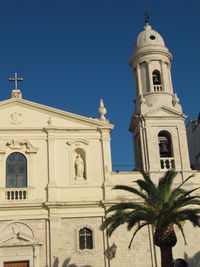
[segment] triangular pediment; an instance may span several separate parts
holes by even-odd
[[[184,113],[178,111],[165,106],[160,106],[162,107],[159,107],[147,112],[142,116],[145,117],[157,117],[162,118],[160,117],[166,118],[170,118],[168,117],[174,118],[181,117],[186,120],[187,116],[183,114]]]
[[[164,119],[162,120],[168,119],[173,120],[180,119],[184,121],[187,117],[186,115],[179,111],[165,106],[160,106],[145,113],[141,115],[142,114],[135,114],[134,112],[131,118],[129,129],[131,132],[135,132],[134,131],[138,122],[144,119],[148,120],[149,119],[155,120],[158,119]]]
[[[6,128],[10,127],[21,128],[25,127],[36,128],[42,128],[49,127],[73,129],[85,129],[108,128],[112,131],[113,125],[106,121],[102,121],[99,119],[88,118],[83,116],[64,111],[43,105],[33,102],[22,99],[13,98],[8,100],[2,101],[0,103],[0,128]]]

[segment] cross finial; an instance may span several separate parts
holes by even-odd
[[[147,11],[144,13],[145,17],[145,24],[147,25],[148,24],[149,26],[149,20],[150,16],[148,12]]]
[[[10,77],[9,80],[10,81],[14,81],[15,82],[15,86],[12,92],[12,97],[16,97],[21,98],[21,92],[19,88],[18,90],[18,81],[23,81],[23,78],[21,78],[17,77],[17,73],[15,73],[15,77],[14,78]]]

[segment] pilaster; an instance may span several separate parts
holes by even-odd
[[[162,87],[162,91],[165,91],[166,87],[165,89],[165,82],[166,84],[165,79],[165,69],[164,68],[165,62],[161,60],[160,62],[161,66],[161,77]]]
[[[100,130],[101,132],[101,138],[102,148],[103,164],[104,170],[105,180],[108,180],[110,177],[110,172],[112,171],[111,156],[110,139],[110,132],[107,130]]]
[[[173,93],[173,88],[171,76],[171,65],[169,62],[167,65],[168,72],[168,76],[170,87],[170,92]]]
[[[142,88],[141,77],[141,73],[140,66],[141,65],[137,64],[136,68],[138,80],[138,84],[137,85],[138,87],[138,91],[139,95],[143,95]]]
[[[141,150],[143,165],[143,169],[144,171],[148,171],[149,169],[149,159],[148,154],[149,156],[148,149],[148,142],[147,138],[146,125],[144,120],[141,121],[140,130],[141,146],[142,146]]]
[[[149,91],[152,92],[154,91],[153,88],[152,71],[151,68],[151,61],[149,60],[146,61],[147,67],[149,81],[148,79],[149,89]]]
[[[55,162],[56,157],[55,152],[55,138],[56,128],[54,127],[46,127],[45,130],[47,134],[47,152],[48,158],[47,156],[48,162],[48,183],[47,187],[48,193],[48,201],[56,201],[57,199],[57,192],[56,177]]]

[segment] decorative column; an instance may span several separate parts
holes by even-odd
[[[140,137],[141,139],[142,153],[143,165],[144,171],[149,171],[150,168],[149,163],[149,157],[147,139],[146,128],[146,124],[144,120],[141,120],[141,124],[140,125],[141,129],[140,133],[141,133]]]
[[[4,150],[0,150],[0,174],[1,172],[0,186],[1,188],[6,187],[5,181],[6,182],[5,176],[2,175],[5,173],[5,167],[6,169],[4,161],[5,157],[5,155],[6,151]]]
[[[39,246],[37,245],[33,245],[33,267],[39,267]]]
[[[164,73],[165,69],[164,71],[165,67],[164,69],[165,62],[161,60],[160,62],[161,66],[161,72],[162,82],[161,80],[162,84],[162,91],[165,91],[165,77]]]
[[[104,182],[104,183],[109,180],[110,176],[110,173],[112,169],[111,158],[110,139],[110,131],[112,130],[112,126],[111,128],[106,127],[106,128],[107,129],[103,128],[104,129],[98,128],[98,130],[100,133],[101,137],[100,137],[102,153],[103,172],[104,178],[103,176]],[[104,123],[108,123],[108,120],[103,116],[105,115],[107,111],[102,103],[103,103],[103,100],[100,101],[100,106],[98,110],[98,112],[100,115],[100,120],[106,122]],[[103,199],[105,196],[105,188],[104,186]]]
[[[0,201],[4,201],[6,197],[5,194],[6,181],[5,172],[6,172],[5,169],[6,168],[5,165],[4,161],[5,157],[5,155],[6,151],[4,150],[0,150],[0,171],[1,175],[0,184],[0,188],[4,188],[4,190],[0,190]]]
[[[47,148],[48,172],[48,183],[47,187],[48,191],[48,200],[46,201],[56,201],[57,199],[57,189],[55,173],[55,136],[56,128],[51,126],[45,128],[47,135]]]
[[[169,81],[170,91],[173,95],[173,88],[172,84],[171,73],[170,68],[171,70],[171,65],[169,62],[167,65],[168,73]]]
[[[29,154],[29,160],[28,158],[29,163],[28,168],[29,166],[28,171],[28,189],[31,189],[29,190],[28,191],[28,199],[30,200],[34,199],[34,191],[35,187],[34,182],[36,180],[35,177],[35,167],[36,169],[35,163],[34,156],[35,158],[36,151],[32,152],[34,151],[29,151],[25,153]]]
[[[110,142],[110,132],[109,130],[105,130],[99,129],[99,131],[101,134],[101,145],[102,155],[103,173],[103,184],[102,199],[104,200],[106,199],[107,191],[107,186],[110,185],[110,174],[112,169],[111,162]]]
[[[138,85],[138,91],[139,95],[142,95],[143,97],[142,86],[141,79],[141,75],[140,64],[137,64],[136,70],[137,72],[137,78],[138,82],[137,87]]]
[[[109,179],[110,177],[110,172],[112,168],[111,165],[111,161],[110,144],[110,136],[109,131],[104,131],[106,130],[102,131],[101,132],[101,136],[102,150],[103,160],[105,175],[105,179]]]
[[[49,213],[50,221],[50,256],[51,266],[59,266],[55,264],[57,264],[59,259],[58,257],[59,253],[58,240],[58,234],[61,230],[61,218],[54,214],[57,213],[57,210],[52,208]]]
[[[150,92],[153,92],[154,91],[153,86],[152,74],[150,66],[151,65],[151,61],[149,60],[146,61],[147,66],[149,81],[149,86]]]

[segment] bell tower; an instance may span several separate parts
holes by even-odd
[[[171,76],[171,64],[172,56],[165,44],[163,39],[159,33],[152,29],[147,19],[144,30],[138,35],[133,52],[130,59],[130,65],[132,69],[135,81],[135,109],[131,118],[130,126],[130,130],[133,134],[136,167],[145,171],[150,172],[166,171],[171,168],[175,168],[176,170],[181,172],[190,170],[190,166],[189,159],[186,132],[184,122],[187,117],[183,114],[181,105],[177,96],[173,91]]]

